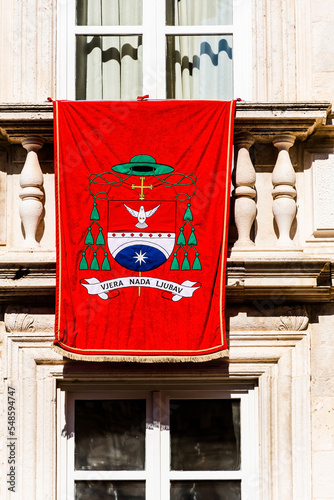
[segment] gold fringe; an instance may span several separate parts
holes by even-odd
[[[149,363],[160,363],[191,362],[205,362],[225,357],[229,354],[227,349],[214,353],[205,355],[193,356],[124,356],[102,355],[83,355],[70,352],[65,350],[58,346],[53,345],[52,347],[54,351],[63,356],[73,360],[97,362],[126,362]]]

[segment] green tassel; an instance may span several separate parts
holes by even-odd
[[[99,233],[96,240],[96,245],[103,245],[105,244],[105,240],[103,236],[102,229],[103,228],[99,228]]]
[[[110,264],[107,257],[108,255],[105,251],[105,257],[102,264],[101,269],[102,270],[110,270],[111,268],[110,269]]]
[[[85,256],[85,252],[82,252],[82,258],[79,265],[79,270],[88,270],[88,264]]]
[[[185,238],[183,232],[183,226],[180,230],[180,233],[177,241],[177,245],[185,245],[186,243]]]
[[[199,255],[196,251],[196,255],[192,268],[194,270],[200,270],[202,269],[201,264],[201,263],[198,256]]]
[[[92,211],[90,219],[96,221],[94,220],[99,220],[100,218],[98,211],[96,207],[96,203],[94,201],[94,206]]]
[[[193,219],[192,213],[190,208],[191,204],[189,203],[188,202],[186,211],[184,215],[184,220],[187,221],[192,221]]]
[[[90,245],[94,243],[94,241],[91,233],[91,229],[89,226],[87,234],[85,241],[85,244],[88,245]]]
[[[192,231],[189,237],[188,241],[188,245],[195,245],[197,244],[197,240],[195,235],[194,233],[195,229],[193,228],[192,227]]]
[[[94,252],[94,257],[91,263],[90,269],[93,270],[99,270],[99,266],[96,256],[96,252]]]
[[[182,265],[181,270],[190,270],[190,265],[189,261],[187,257],[187,253],[185,253],[185,255]]]
[[[174,270],[179,270],[179,263],[177,259],[177,254],[175,251],[174,256],[171,266],[171,268],[169,269]]]

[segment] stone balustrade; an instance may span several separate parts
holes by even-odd
[[[234,144],[237,151],[237,155],[236,166],[234,174],[234,182],[235,188],[234,192],[235,200],[235,207],[234,211],[235,217],[235,222],[238,233],[238,239],[234,245],[235,248],[243,248],[254,247],[255,243],[250,238],[250,233],[256,214],[256,203],[255,201],[256,191],[254,187],[256,180],[256,173],[249,154],[249,149],[254,143],[254,138],[249,134],[243,133],[235,136]]]
[[[272,140],[272,144],[278,151],[276,162],[272,169],[271,179],[272,185],[272,206],[267,206],[267,218],[273,217],[271,224],[273,234],[276,234],[276,240],[273,247],[277,249],[295,248],[295,244],[291,237],[290,232],[296,213],[296,174],[289,155],[290,148],[294,145],[296,137],[293,133],[276,134]],[[257,245],[251,235],[257,212],[257,196],[256,187],[257,173],[250,156],[250,149],[255,143],[255,137],[246,131],[235,135],[234,145],[235,143],[236,164],[233,174],[233,180],[234,188],[233,195],[235,199],[234,214],[235,225],[237,229],[238,237],[232,246],[237,251],[256,249]],[[37,229],[43,216],[43,176],[37,153],[42,147],[45,141],[42,137],[29,136],[21,140],[22,145],[27,151],[27,157],[20,176],[21,191],[19,195],[22,201],[19,211],[21,219],[24,239],[22,247],[38,250],[40,244],[37,240]]]
[[[319,235],[333,240],[331,228],[311,226],[316,217],[311,214],[315,196],[319,197],[322,210],[325,203],[319,185],[314,192],[313,185],[317,177],[312,172],[312,160],[324,176],[320,157],[311,155],[319,150],[317,139],[323,144],[327,141],[333,149],[334,137],[334,127],[326,124],[330,108],[329,104],[265,104],[237,103],[235,126],[235,164],[233,174],[234,215],[229,245],[232,253],[249,252],[297,252],[305,250],[305,242],[316,240]],[[47,103],[37,107],[26,105],[0,106],[0,134],[6,138],[10,147],[20,148],[19,143],[27,151],[25,163],[22,154],[16,163],[22,163],[19,192],[13,183],[7,182],[7,190],[1,190],[1,195],[15,199],[18,195],[22,200],[18,211],[22,223],[7,206],[7,224],[15,235],[14,240],[2,243],[2,247],[10,253],[11,248],[24,250],[51,251],[55,243],[47,236],[54,233],[54,197],[51,189],[53,172],[51,166],[53,159],[52,147],[53,135],[52,107]],[[9,164],[8,170],[1,168],[9,180],[11,167],[14,174],[16,169]],[[39,154],[44,162],[43,170],[48,176],[44,181],[39,159]],[[43,222],[50,232],[43,231]],[[6,182],[3,174],[2,183]],[[45,211],[47,216],[44,222]]]
[[[272,226],[273,230],[277,229],[277,240],[273,247],[280,249],[294,248],[295,244],[290,235],[291,228],[295,218],[297,209],[295,200],[297,192],[295,188],[296,180],[296,174],[290,158],[289,150],[294,145],[296,137],[293,133],[277,134],[272,140],[272,144],[278,149],[278,156],[272,171],[273,199],[272,205],[273,221]],[[251,231],[257,213],[256,200],[256,170],[251,160],[249,150],[255,141],[254,137],[246,132],[235,136],[234,142],[237,156],[234,174],[234,189],[235,205],[234,214],[238,237],[233,246],[234,250],[251,249],[256,246],[251,237]],[[266,214],[270,217],[270,211]]]
[[[296,140],[293,134],[283,134],[275,137],[273,141],[274,146],[278,149],[278,157],[272,175],[272,183],[274,187],[272,194],[273,196],[273,215],[279,231],[279,236],[277,244],[281,248],[294,246],[294,244],[290,236],[290,230],[296,214],[296,205],[295,198],[297,193],[295,188],[296,176],[289,154],[289,150]]]
[[[235,198],[234,218],[238,234],[238,238],[233,246],[235,250],[252,249],[256,247],[255,243],[251,238],[251,231],[257,213],[256,200],[256,172],[250,156],[249,150],[255,141],[254,137],[245,131],[235,136],[236,162],[233,178],[235,188],[233,194]],[[295,140],[294,134],[290,133],[276,135],[271,142],[278,150],[278,156],[272,172],[273,198],[272,206],[273,224],[277,224],[278,234],[276,244],[277,248],[294,248],[294,243],[290,236],[290,230],[296,214],[295,190],[296,176],[290,157],[289,151]],[[28,136],[22,140],[22,145],[27,151],[27,157],[20,176],[21,191],[19,195],[22,201],[19,211],[21,218],[24,238],[23,247],[32,249],[36,249],[41,246],[37,239],[37,229],[41,221],[43,213],[43,176],[37,153],[42,147],[45,141],[42,137]]]
[[[38,157],[37,152],[43,145],[45,141],[40,137],[31,136],[22,140],[22,145],[27,151],[27,157],[21,173],[20,180],[21,192],[19,196],[22,200],[19,211],[24,232],[24,239],[23,246],[27,248],[38,248],[40,245],[36,238],[37,229],[42,217],[43,209],[43,200],[44,196],[43,189],[43,176]]]
[[[333,204],[331,186],[334,181],[334,125],[329,124],[328,116],[330,108],[327,104],[300,104],[286,105],[237,103],[235,129],[231,224],[229,235],[229,257],[227,265],[227,299],[232,302],[241,302],[249,300],[266,301],[268,296],[278,303],[282,295],[287,299],[318,302],[334,301],[330,260],[334,250]],[[6,225],[0,225],[0,301],[14,297],[48,295],[53,298],[55,282],[55,211],[53,155],[53,118],[51,105],[41,105],[32,111],[28,105],[0,106],[0,133],[3,138],[0,148],[0,206],[6,209]]]

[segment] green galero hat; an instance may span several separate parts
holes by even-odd
[[[137,155],[132,157],[129,163],[126,163],[113,166],[112,169],[115,172],[130,175],[145,176],[160,175],[169,173],[175,170],[173,167],[167,165],[159,164],[156,161],[152,156],[146,155]]]

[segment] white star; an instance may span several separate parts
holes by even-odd
[[[140,251],[138,254],[136,251],[136,255],[132,257],[135,259],[138,259],[134,262],[136,263],[139,262],[141,266],[142,261],[144,263],[146,263],[146,261],[144,260],[149,258],[144,256],[146,255],[146,251],[143,255],[140,249]]]

